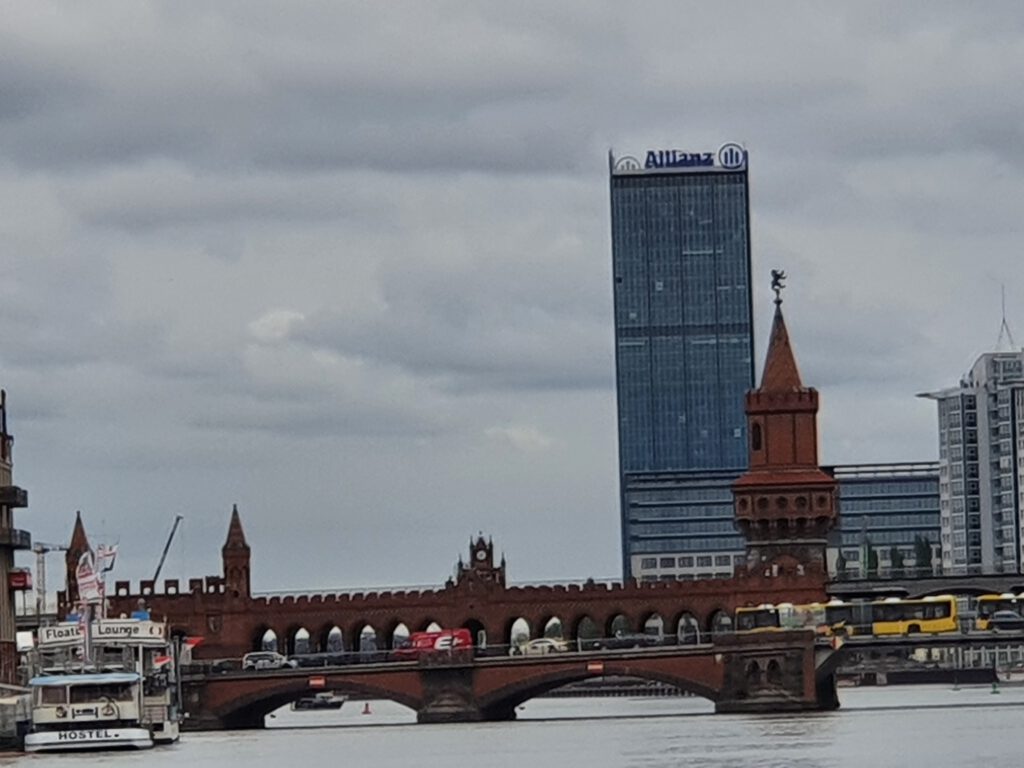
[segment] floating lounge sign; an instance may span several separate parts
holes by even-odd
[[[103,620],[91,623],[91,637],[94,642],[125,642],[135,644],[165,645],[165,625],[149,621],[127,620]],[[39,646],[69,646],[80,644],[83,639],[82,627],[78,624],[67,623],[39,628]]]

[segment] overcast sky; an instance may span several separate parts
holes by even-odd
[[[186,517],[162,577],[217,574],[232,503],[238,503],[252,551],[255,589],[442,583],[477,531],[493,536],[514,581],[616,576],[619,557],[607,150],[635,154],[654,147],[710,152],[729,139],[749,148],[758,369],[770,325],[769,269],[787,270],[786,318],[805,381],[821,390],[821,455],[826,464],[936,458],[936,407],[915,393],[956,383],[978,355],[996,346],[1003,283],[1010,326],[1024,339],[1024,99],[1024,10],[1018,2],[836,3],[406,2],[0,2],[0,384],[7,389],[17,481],[31,496],[16,520],[40,541],[66,542],[78,508],[93,539],[121,542],[120,578],[151,577],[175,514]]]

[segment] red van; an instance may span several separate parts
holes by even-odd
[[[420,655],[437,652],[446,651],[458,648],[472,648],[472,637],[468,629],[461,628],[459,629],[448,629],[431,632],[415,632],[410,635],[408,644],[394,649],[393,658],[406,660],[418,658]]]

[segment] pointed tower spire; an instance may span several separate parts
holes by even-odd
[[[224,549],[234,549],[249,548],[246,541],[237,506],[237,504],[234,504]]]
[[[69,544],[69,553],[73,552],[79,555],[84,552],[89,550],[90,547],[81,516],[80,510],[76,512],[76,518],[71,538]]]
[[[222,560],[225,583],[230,595],[235,598],[247,599],[251,596],[250,589],[250,571],[251,551],[246,541],[239,514],[237,504],[234,503],[226,541],[222,549]]]
[[[91,550],[82,519],[80,511],[76,511],[76,518],[68,548],[65,554],[65,565],[66,569],[64,611],[73,610],[79,601],[79,592],[77,580],[77,568],[82,555]]]
[[[776,306],[760,388],[764,392],[778,392],[797,391],[804,388],[801,379],[781,309],[781,298],[777,298]]]

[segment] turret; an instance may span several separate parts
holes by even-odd
[[[817,390],[803,386],[781,309],[782,272],[773,272],[773,288],[776,292],[774,319],[761,384],[746,395],[749,444],[749,470],[736,481],[734,488],[736,522],[747,541],[747,568],[759,572],[816,572],[824,574],[826,538],[836,519],[835,480],[818,467],[817,413],[819,402]]]
[[[225,587],[228,593],[234,596],[250,597],[250,570],[251,550],[246,541],[237,506],[233,504],[233,509],[226,540],[222,550],[222,559]]]

